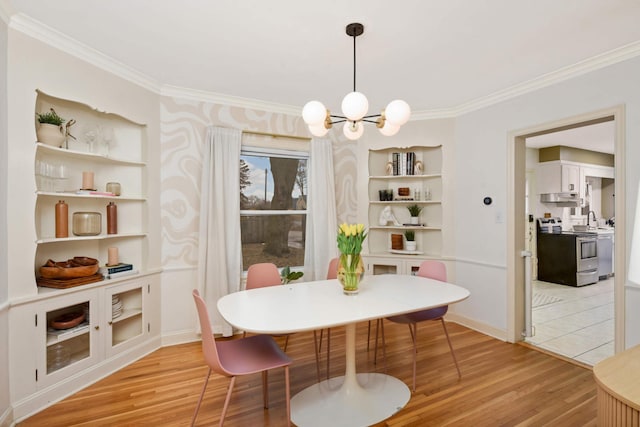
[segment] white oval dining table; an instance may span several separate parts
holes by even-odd
[[[355,350],[356,323],[451,304],[467,299],[469,291],[456,285],[416,276],[387,274],[365,276],[359,286],[359,293],[355,295],[344,295],[341,284],[336,280],[324,280],[298,283],[254,289],[230,294],[219,299],[217,305],[219,312],[228,323],[241,330],[254,333],[281,334],[315,330],[344,325],[346,330],[346,362],[345,375],[328,379],[308,387],[291,398],[291,421],[300,427],[329,426],[343,426],[347,427],[368,426],[388,418],[404,407],[410,398],[410,390],[406,384],[393,376],[379,373],[356,373]]]

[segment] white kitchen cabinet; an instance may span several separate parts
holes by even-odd
[[[539,194],[566,193],[580,193],[581,181],[580,166],[576,164],[571,164],[558,161],[552,161],[550,162],[543,162],[538,164],[537,181],[537,189]]]

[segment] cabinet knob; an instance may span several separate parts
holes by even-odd
[[[108,324],[111,325],[113,324],[113,321],[108,321]]]
[[[96,330],[99,330],[99,325],[97,325],[93,328]]]

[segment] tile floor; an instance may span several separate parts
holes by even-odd
[[[591,285],[580,287],[574,287],[538,281],[533,282],[534,305],[532,316],[534,328],[534,336],[525,340],[541,348],[560,354],[586,364],[593,365],[605,358],[614,354],[614,320],[613,291],[614,279],[610,278]]]

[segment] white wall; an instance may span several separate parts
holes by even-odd
[[[456,118],[456,171],[455,206],[457,214],[456,228],[456,257],[461,260],[458,264],[457,281],[471,291],[471,298],[461,306],[462,314],[501,330],[507,330],[506,298],[507,292],[507,230],[505,221],[500,222],[507,210],[507,133],[525,128],[623,104],[626,108],[626,154],[623,160],[626,165],[626,189],[625,193],[628,230],[634,227],[634,214],[640,171],[636,163],[640,155],[640,86],[636,84],[640,69],[640,58],[635,58],[554,85]],[[636,309],[627,310],[627,346],[640,342],[640,326],[631,319]],[[490,207],[483,206],[482,198],[486,195],[491,196],[495,203]],[[619,280],[626,280],[624,272],[617,273]],[[626,242],[627,253],[631,242]]]
[[[7,173],[8,167],[7,144],[7,81],[4,77],[0,82],[0,201],[2,205],[0,212],[0,426],[7,425],[11,416],[11,411],[9,385],[8,307],[8,256],[7,233],[7,192]],[[8,29],[5,21],[0,18],[0,76],[6,76],[7,66],[7,45]]]

